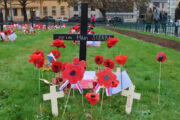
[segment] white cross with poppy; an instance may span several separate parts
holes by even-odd
[[[63,91],[57,92],[56,91],[56,86],[50,86],[50,93],[46,94],[43,94],[43,100],[51,100],[51,104],[52,114],[56,116],[58,116],[58,109],[57,98],[61,98],[64,97],[64,92]]]
[[[138,99],[139,100],[141,96],[141,94],[137,93],[134,92],[135,88],[135,87],[136,86],[132,85],[129,87],[129,91],[125,90],[122,91],[122,95],[125,96],[127,96],[126,109],[126,113],[129,114],[130,114],[132,108],[133,100],[134,99]]]

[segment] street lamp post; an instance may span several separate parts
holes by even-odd
[[[13,23],[12,10],[12,0],[10,0],[10,10],[11,18],[10,16],[11,22],[12,23]]]
[[[34,22],[35,10],[33,8],[31,12],[31,17],[32,27],[34,27]]]
[[[2,32],[3,30],[3,15],[1,7],[0,9],[0,26]]]

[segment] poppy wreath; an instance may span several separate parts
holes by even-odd
[[[116,43],[120,40],[116,37],[114,38],[110,38],[107,40],[107,44],[108,48],[110,48],[116,45]]]
[[[166,58],[166,57],[165,53],[161,52],[159,52],[156,57],[156,60],[159,62],[165,62]]]
[[[52,70],[54,73],[58,73],[59,72],[63,69],[63,65],[62,62],[58,61],[54,61],[53,63],[52,61]]]
[[[30,59],[28,61],[33,63],[35,67],[39,69],[39,68],[43,67],[44,63],[44,53],[40,51],[36,51],[34,52],[30,55]]]
[[[107,59],[105,60],[104,61],[104,66],[109,68],[112,69],[115,67],[115,64],[113,60],[111,59]]]
[[[95,58],[95,62],[98,66],[99,65],[103,63],[103,56],[96,56]]]
[[[110,68],[105,68],[102,70],[97,72],[97,85],[96,85],[94,90],[95,90],[96,93],[98,93],[102,85],[103,86],[106,88],[106,92],[107,96],[111,96],[112,94],[111,90],[112,90],[111,86],[112,88],[112,81],[115,81],[117,77],[116,76],[112,71]]]
[[[62,73],[63,79],[66,80],[67,80],[59,89],[60,91],[64,89],[70,82],[70,84],[74,84],[76,85],[78,89],[81,94],[83,93],[83,90],[79,82],[80,81],[82,80],[84,75],[85,69],[79,65],[75,65],[71,63],[70,63],[66,65],[65,69]]]
[[[115,57],[115,61],[121,65],[124,65],[126,62],[128,58],[128,56],[120,55],[119,55]]]
[[[57,60],[61,55],[61,53],[57,50],[51,50],[48,54],[52,53]]]
[[[55,39],[57,40],[54,40],[52,45],[50,46],[56,46],[54,47],[60,48],[61,47],[66,48],[66,46],[64,42],[62,41],[64,40],[59,39]]]
[[[99,94],[95,93],[86,93],[85,98],[86,96],[86,98],[90,103],[92,105],[96,105],[99,100]]]

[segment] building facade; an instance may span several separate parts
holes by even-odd
[[[70,15],[70,17],[77,16],[81,16],[81,9],[80,2],[79,4],[73,7],[70,7],[70,11],[69,9],[70,13],[69,17]],[[102,17],[102,16],[101,12],[97,9],[94,8],[90,6],[88,6],[88,18],[91,18],[92,15],[95,15],[96,18]]]
[[[28,1],[27,8],[26,6],[27,10],[26,12],[27,14],[28,20],[30,19],[31,15],[30,16],[31,11],[33,11],[35,12],[35,16],[37,17],[41,17],[42,18],[46,16],[52,16],[54,19],[58,17],[65,17],[69,18],[70,17],[69,14],[69,7],[67,3],[65,2],[61,3],[61,4],[56,1],[58,0],[40,0],[38,1]],[[24,10],[23,12],[22,7],[19,3],[18,0],[12,0],[12,17],[14,21],[23,21],[24,17],[23,18],[23,14]],[[10,5],[8,3],[8,17],[10,20],[11,13],[10,9]],[[5,16],[5,11],[3,6],[1,4],[2,11]]]

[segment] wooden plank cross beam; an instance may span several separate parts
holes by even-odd
[[[126,113],[129,114],[130,114],[132,108],[133,100],[134,99],[138,99],[139,100],[141,96],[141,94],[137,93],[134,92],[135,88],[135,87],[136,86],[132,85],[129,87],[129,91],[125,90],[122,91],[122,95],[125,96],[127,96],[126,109]]]
[[[56,116],[58,116],[58,107],[57,98],[65,97],[64,96],[64,92],[63,91],[57,92],[56,91],[56,86],[50,86],[50,93],[46,94],[43,94],[43,100],[51,100],[51,104],[52,114]]]
[[[81,25],[80,23],[81,29],[79,30],[81,30],[80,34],[54,34],[54,39],[53,37],[54,41],[56,39],[71,40],[80,40],[80,44],[79,59],[81,60],[85,60],[86,62],[86,42],[89,41],[106,41],[110,38],[112,38],[115,36],[111,35],[96,34],[94,35],[87,35],[88,17],[88,3],[86,2],[82,2],[81,5]]]

